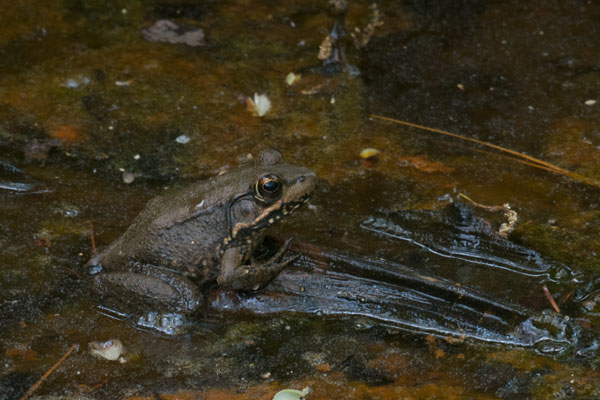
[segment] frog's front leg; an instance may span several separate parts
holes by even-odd
[[[221,266],[219,275],[216,280],[222,287],[240,290],[256,290],[270,281],[285,267],[298,258],[297,256],[281,261],[283,255],[290,245],[292,238],[289,238],[274,256],[264,262],[259,264],[255,263],[250,254],[247,254],[253,250],[245,247],[233,247],[226,250],[221,260]],[[249,257],[252,264],[244,264]]]
[[[127,310],[138,310],[150,307],[157,310],[165,310],[179,312],[187,314],[196,310],[202,303],[202,297],[196,285],[186,277],[163,268],[133,262],[130,272],[114,272],[100,273],[94,277],[94,287],[104,299],[113,299],[122,304],[117,304],[116,308],[126,307]]]

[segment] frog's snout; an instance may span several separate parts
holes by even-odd
[[[304,187],[304,191],[311,192],[314,188],[318,179],[317,174],[311,171],[310,173],[307,173],[296,178],[295,184],[299,186]]]

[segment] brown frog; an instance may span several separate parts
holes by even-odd
[[[293,259],[281,260],[290,242],[290,238],[275,255],[266,261],[259,262],[254,259],[253,252],[261,242],[268,227],[292,213],[309,199],[317,182],[317,175],[309,169],[285,163],[281,154],[277,150],[268,149],[260,152],[253,165],[242,166],[208,180],[198,182],[179,190],[161,195],[150,201],[123,235],[114,242],[104,251],[90,260],[95,288],[106,300],[116,300],[122,307],[149,308],[189,313],[197,309],[202,302],[200,287],[215,280],[221,288],[256,290],[276,276]]]

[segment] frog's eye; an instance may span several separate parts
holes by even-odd
[[[283,188],[283,183],[282,179],[278,176],[274,174],[269,174],[262,177],[257,181],[255,185],[254,190],[256,196],[259,200],[269,202],[277,200],[281,195]]]

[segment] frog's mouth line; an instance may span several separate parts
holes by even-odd
[[[303,195],[299,200],[284,203],[282,198],[263,211],[256,219],[249,223],[239,223],[232,229],[229,241],[232,241],[239,237],[245,238],[262,231],[282,219],[282,218],[291,214],[308,201],[311,196],[311,193]]]

